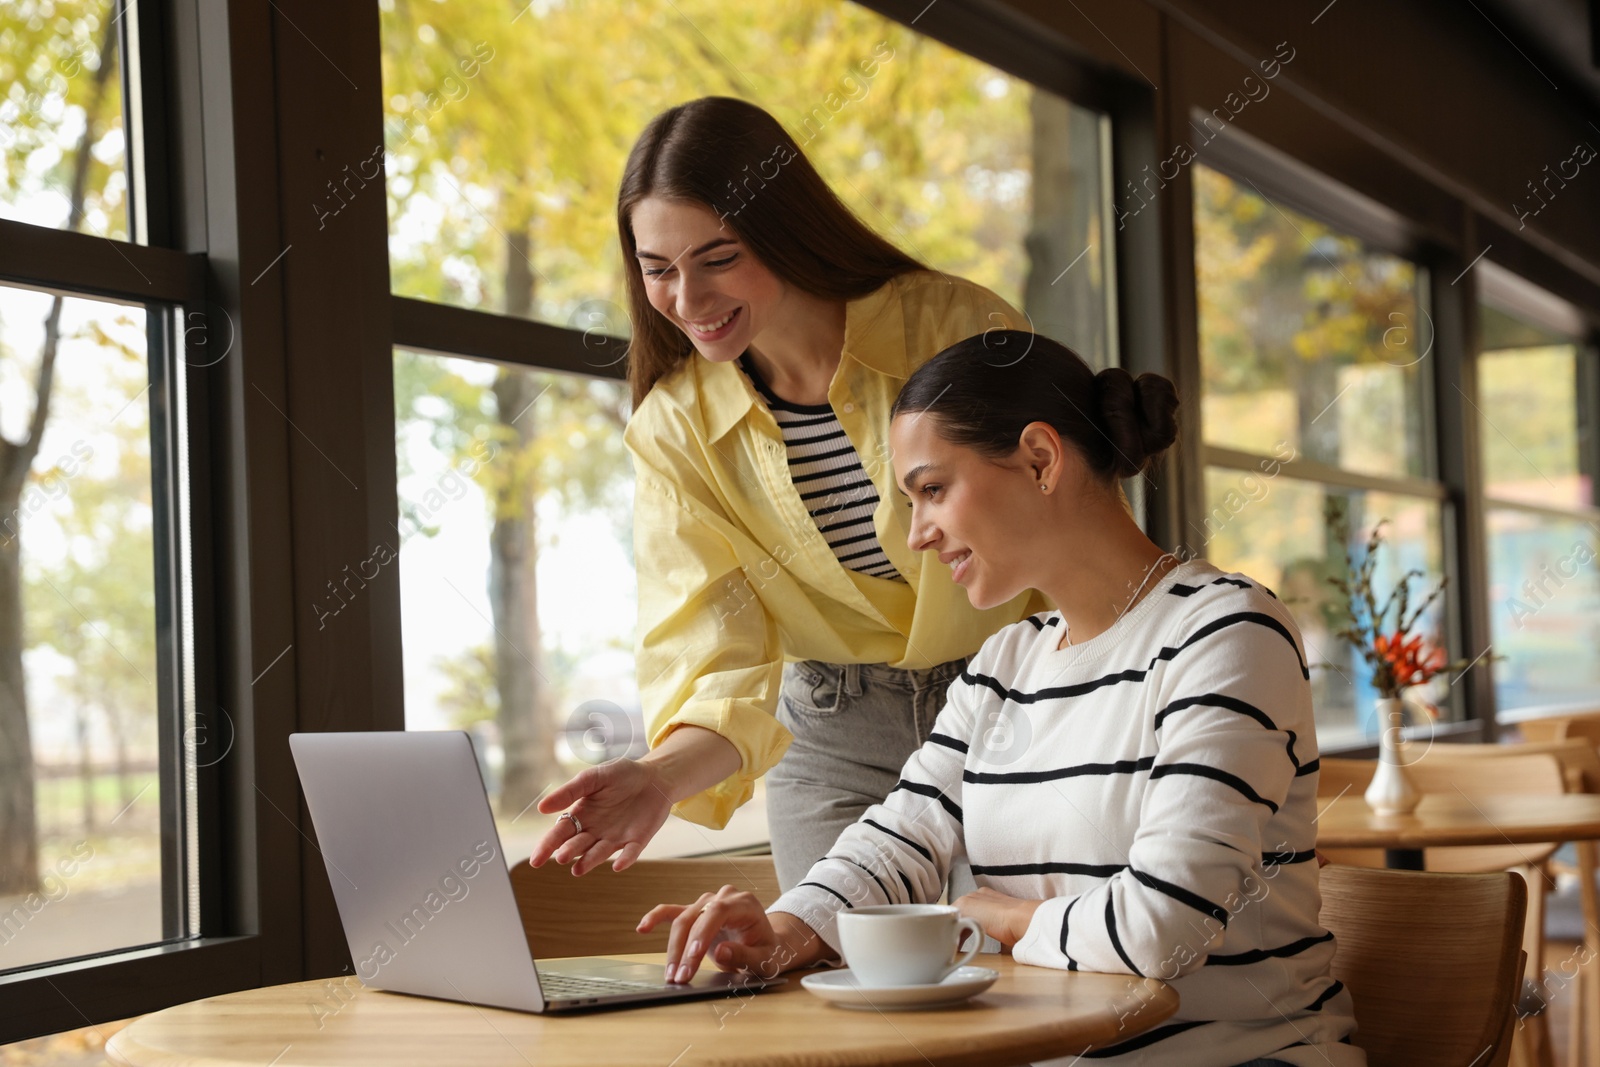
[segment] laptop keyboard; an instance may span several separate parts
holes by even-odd
[[[545,996],[550,999],[563,999],[660,990],[666,987],[666,981],[652,983],[546,971],[540,968],[538,975],[541,988]]]

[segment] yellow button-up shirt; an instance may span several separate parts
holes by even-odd
[[[908,546],[910,504],[895,486],[888,435],[890,406],[911,372],[948,345],[991,328],[1029,329],[1026,318],[988,289],[949,275],[922,270],[899,276],[872,293],[847,303],[843,353],[827,397],[879,494],[873,523],[883,550],[904,581],[870,577],[841,565],[807,510],[790,478],[784,440],[767,406],[735,362],[716,363],[695,355],[654,385],[629,421],[624,438],[635,465],[634,548],[638,577],[637,672],[652,748],[679,725],[697,725],[716,731],[738,749],[742,770],[717,785],[674,806],[675,815],[719,829],[752,794],[754,781],[778,763],[793,737],[774,717],[784,662],[803,659],[925,668],[971,654],[997,629],[1052,605],[1039,593],[1023,594],[1002,606],[978,612],[932,553],[914,553]]]

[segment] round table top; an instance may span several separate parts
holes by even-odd
[[[1458,793],[1426,793],[1413,813],[1399,816],[1382,816],[1373,811],[1359,795],[1347,794],[1330,801],[1318,799],[1317,846],[1324,848],[1418,849],[1427,847],[1499,845],[1600,839],[1600,795],[1577,793],[1572,794],[1471,797]]]
[[[213,1064],[285,1067],[323,1067],[346,1064],[433,1067],[445,1063],[517,1067],[754,1065],[794,1067],[860,1065],[997,1065],[1079,1053],[1144,1032],[1174,1014],[1178,994],[1157,980],[1017,965],[1008,955],[981,955],[971,962],[1001,972],[996,984],[972,1000],[950,1008],[914,1011],[865,1011],[836,1007],[804,990],[795,971],[786,985],[745,997],[687,1001],[599,1012],[537,1015],[363,989],[354,977],[296,983],[223,995],[165,1009],[138,1020],[112,1037],[105,1050],[112,1063],[145,1067],[196,1067]],[[664,964],[663,952],[615,957]]]

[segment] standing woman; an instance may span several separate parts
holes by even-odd
[[[792,887],[858,815],[892,789],[902,764],[930,733],[950,681],[991,633],[1049,605],[1030,591],[986,610],[975,610],[952,578],[952,561],[907,548],[909,506],[894,492],[888,435],[891,404],[910,373],[944,347],[974,334],[1027,328],[1024,317],[983,286],[925,268],[858,220],[824,182],[782,127],[760,107],[713,96],[671,108],[652,120],[631,150],[619,192],[618,228],[626,264],[633,333],[628,367],[635,409],[624,435],[636,472],[634,549],[639,583],[637,669],[651,752],[586,769],[540,801],[542,812],[567,809],[531,855],[535,867],[552,858],[582,874],[617,854],[614,869],[629,866],[670,814],[721,829],[766,773],[769,828],[780,885]],[[997,363],[1022,354],[996,350]]]

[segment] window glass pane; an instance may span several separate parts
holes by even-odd
[[[628,150],[649,119],[666,107],[705,95],[736,95],[761,105],[784,123],[835,191],[865,222],[927,264],[983,283],[1031,314],[1037,329],[1071,344],[1100,366],[1116,358],[1106,312],[1110,271],[1102,172],[1105,119],[843,0],[795,0],[750,6],[700,0],[608,0],[520,5],[509,29],[500,3],[381,0],[391,267],[395,293],[626,335],[621,257],[615,227],[615,196]],[[357,177],[318,210],[332,217],[361,183]]]
[[[544,790],[604,758],[647,751],[633,659],[636,593],[631,534],[632,469],[620,440],[628,399],[622,383],[400,351],[395,356],[400,516],[395,528],[401,579],[407,729],[467,729],[474,738],[507,856],[526,856],[553,819],[530,807]],[[645,856],[699,853],[767,840],[763,788],[721,832],[672,818],[647,848]]]
[[[1511,313],[1481,304],[1481,354],[1479,362],[1479,409],[1486,492],[1492,497],[1558,507],[1585,506],[1594,501],[1590,474],[1581,469],[1582,442],[1578,412],[1578,352],[1573,339],[1553,335]]]
[[[121,240],[129,238],[121,84],[119,29],[112,0],[19,0],[0,5],[0,217],[55,228],[66,228]]]
[[[1479,363],[1480,408],[1486,492],[1493,497],[1561,507],[1581,506],[1592,501],[1590,479],[1579,471],[1579,431],[1577,401],[1577,353],[1574,345],[1566,345],[1484,351]]]
[[[1495,654],[1505,658],[1492,663],[1499,711],[1547,705],[1593,704],[1600,695],[1600,660],[1595,653],[1600,644],[1600,572],[1596,561],[1597,541],[1595,526],[1580,520],[1563,520],[1510,508],[1492,508],[1488,511],[1491,621]]]
[[[1344,626],[1337,591],[1326,582],[1343,568],[1345,546],[1333,542],[1324,522],[1329,500],[1342,510],[1351,528],[1352,550],[1358,553],[1374,523],[1388,518],[1375,586],[1385,596],[1408,568],[1423,569],[1431,586],[1442,574],[1441,510],[1437,503],[1395,494],[1340,489],[1273,473],[1270,466],[1260,472],[1208,467],[1205,473],[1208,511],[1204,525],[1206,557],[1220,568],[1246,574],[1272,588],[1294,616],[1304,638],[1309,663],[1328,665],[1311,671],[1320,745],[1324,748],[1373,740],[1378,733],[1370,671],[1356,651],[1334,634]],[[1439,704],[1442,716],[1449,717],[1447,680],[1438,680],[1407,695]],[[1440,600],[1424,617],[1416,629],[1438,641],[1445,619]],[[1470,658],[1477,650],[1467,653],[1451,648],[1452,658]],[[1421,596],[1424,587],[1418,582],[1412,591]]]
[[[159,717],[149,392],[145,310],[3,287],[0,291],[0,505],[0,823],[0,970],[162,940],[162,798],[171,785],[159,779],[157,738]],[[43,366],[54,369],[40,435],[32,437]]]
[[[1196,269],[1202,379],[1202,431],[1206,443],[1271,456],[1287,445],[1303,458],[1375,476],[1427,476],[1429,466],[1420,362],[1429,342],[1427,322],[1417,306],[1418,271],[1412,264],[1272,202],[1249,186],[1202,166],[1195,167]]]

